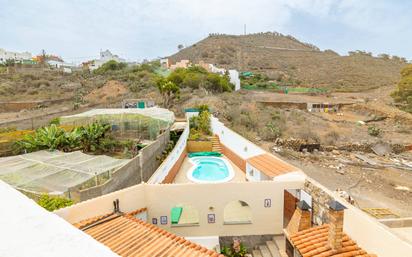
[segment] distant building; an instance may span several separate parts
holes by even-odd
[[[19,62],[27,61],[31,61],[32,59],[32,54],[29,52],[20,52],[22,53],[7,51],[5,50],[0,48],[0,63],[4,63],[8,60],[13,60]]]
[[[181,60],[181,61],[174,63],[176,64],[170,65],[170,70],[172,70],[172,71],[178,68],[188,68],[191,64],[192,63],[188,60]]]
[[[71,63],[67,63],[62,60],[50,60],[46,62],[50,65],[50,67],[53,69],[60,69],[65,73],[72,73],[73,69],[74,69],[77,67],[79,67],[75,64]]]
[[[168,58],[164,58],[160,60],[160,64],[162,68],[167,69],[170,67],[170,62]]]
[[[235,91],[236,91],[240,90],[241,86],[240,83],[239,72],[236,70],[229,70],[228,73],[229,71],[230,82],[235,85]]]
[[[122,58],[121,58],[117,55],[112,54],[109,50],[105,50],[107,51],[100,51],[100,59],[97,59],[90,62],[87,62],[87,66],[90,70],[94,70],[99,68],[100,67],[105,63],[113,60],[117,62],[126,62],[126,60]]]

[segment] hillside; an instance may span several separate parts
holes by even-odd
[[[183,59],[188,59],[195,63],[201,60],[227,68],[233,68],[243,71],[252,71],[266,74],[271,79],[291,85],[296,85],[312,87],[321,87],[339,91],[358,91],[396,84],[399,79],[399,71],[406,63],[398,58],[380,58],[374,57],[364,52],[353,52],[348,56],[341,56],[330,50],[321,51],[315,46],[301,42],[294,38],[277,33],[261,33],[241,36],[225,35],[211,35],[169,57],[174,62]]]

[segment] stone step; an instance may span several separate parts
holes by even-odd
[[[253,250],[252,253],[253,257],[263,257],[260,251],[261,250]]]
[[[280,252],[281,251],[285,252],[285,239],[284,235],[278,235],[273,237],[273,241],[274,241],[276,245]]]
[[[279,254],[279,250],[276,245],[275,242],[271,241],[267,241],[266,244],[266,245],[270,252],[272,256],[273,257],[281,257],[280,252]]]
[[[267,247],[266,245],[259,245],[259,247],[258,247],[261,253],[262,257],[272,257],[271,253]]]

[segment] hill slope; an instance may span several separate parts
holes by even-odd
[[[365,53],[353,53],[348,56],[341,56],[331,50],[321,51],[315,46],[301,42],[294,38],[277,33],[260,33],[241,36],[227,35],[212,35],[178,52],[169,58],[174,62],[183,59],[188,59],[196,63],[201,60],[227,68],[233,68],[243,71],[253,71],[266,74],[272,79],[297,85],[315,87],[322,87],[337,90],[352,91],[365,90],[382,86],[393,85],[399,80],[399,73],[405,62],[395,59],[373,57]]]

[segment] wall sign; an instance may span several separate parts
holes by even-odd
[[[264,207],[266,208],[270,208],[271,206],[271,199],[264,199]]]
[[[167,216],[160,216],[160,222],[162,225],[166,225],[167,223]]]
[[[157,218],[152,218],[152,224],[157,225],[157,222],[158,224]]]
[[[208,214],[208,223],[215,223],[215,214]]]

